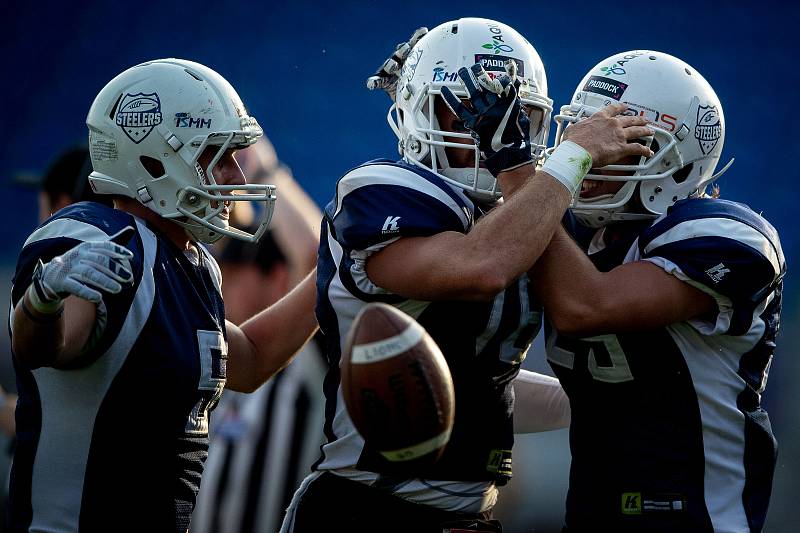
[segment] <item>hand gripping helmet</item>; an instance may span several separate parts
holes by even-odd
[[[224,235],[248,241],[257,241],[266,229],[272,214],[275,198],[273,186],[260,184],[218,185],[212,170],[226,150],[246,147],[254,143],[263,133],[256,120],[248,115],[237,93],[225,79],[213,70],[198,63],[176,59],[161,59],[137,65],[116,76],[97,95],[88,113],[89,145],[93,169],[88,181],[98,194],[113,194],[134,198],[161,216],[182,225],[192,239],[206,243],[213,243]],[[255,232],[249,233],[230,226],[223,212],[226,204],[240,201],[264,203],[263,216]],[[200,167],[199,158],[206,148],[216,151],[207,168]]]
[[[555,146],[561,142],[565,124],[573,123],[607,105],[621,101],[629,106],[627,114],[645,116],[654,130],[654,136],[645,140],[655,154],[650,158],[642,158],[635,164],[619,164],[604,166],[602,174],[589,172],[585,179],[626,182],[617,193],[589,198],[577,198],[571,210],[582,223],[592,227],[600,227],[615,221],[655,218],[680,199],[703,194],[707,185],[728,169],[732,161],[717,174],[713,174],[723,148],[725,125],[723,111],[717,95],[705,79],[687,63],[665,53],[639,50],[616,54],[602,61],[589,71],[577,87],[570,105],[562,107],[555,119],[558,125]]]
[[[518,92],[524,107],[531,117],[531,138],[535,159],[540,156],[547,141],[552,103],[547,96],[547,83],[543,65],[534,47],[514,29],[502,23],[480,18],[464,18],[439,25],[419,40],[410,52],[402,68],[397,85],[396,102],[390,110],[388,118],[391,127],[399,139],[399,151],[406,161],[430,170],[451,184],[463,189],[478,199],[489,200],[502,196],[496,181],[486,168],[480,168],[480,151],[474,143],[466,144],[445,141],[442,137],[473,139],[468,133],[446,132],[440,129],[434,110],[434,103],[443,86],[448,86],[457,96],[466,97],[466,93],[457,75],[458,69],[480,63],[490,76],[505,74],[505,63],[510,59],[516,61],[518,78],[521,83]],[[468,150],[474,153],[474,165],[469,168],[456,168],[449,166],[445,147]]]

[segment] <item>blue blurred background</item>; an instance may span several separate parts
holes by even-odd
[[[5,0],[0,7],[5,26],[0,38],[4,74],[0,89],[5,108],[0,121],[5,140],[0,145],[0,193],[8,200],[0,219],[0,276],[6,293],[17,252],[37,221],[36,192],[14,184],[21,178],[40,175],[58,152],[86,141],[85,115],[94,96],[116,73],[142,61],[166,56],[196,60],[217,70],[236,87],[250,111],[259,120],[283,160],[318,204],[327,203],[337,178],[355,164],[374,157],[396,157],[395,138],[384,121],[389,102],[386,94],[367,92],[364,81],[412,30],[468,15],[492,18],[512,25],[532,42],[545,62],[551,95],[557,107],[568,101],[576,84],[593,64],[614,52],[639,48],[660,50],[681,57],[700,71],[715,88],[723,104],[728,127],[723,158],[736,157],[736,164],[719,182],[724,197],[743,202],[762,213],[779,229],[790,266],[779,346],[764,399],[781,445],[768,531],[796,531],[796,504],[800,486],[800,421],[795,383],[800,379],[800,364],[794,355],[799,331],[794,264],[800,236],[793,221],[798,173],[793,163],[800,152],[800,137],[792,129],[794,100],[800,95],[796,38],[800,16],[798,3],[665,1],[657,2],[482,2],[467,0],[437,4],[429,1],[377,2],[203,2],[23,2]],[[500,513],[508,531],[557,531],[563,506],[568,458],[566,431],[520,438],[515,454],[517,477],[501,495]],[[529,357],[530,368],[546,369],[539,349]]]

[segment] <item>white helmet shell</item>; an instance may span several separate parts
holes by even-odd
[[[542,115],[531,123],[531,138],[535,159],[540,156],[547,141],[553,101],[547,97],[547,82],[542,61],[533,46],[513,28],[493,20],[478,18],[463,18],[439,25],[419,40],[410,52],[401,70],[397,86],[396,103],[390,110],[388,122],[399,139],[399,151],[406,161],[429,170],[479,199],[492,200],[502,195],[495,179],[488,171],[480,166],[480,152],[468,133],[446,132],[440,129],[434,110],[435,99],[443,86],[448,86],[457,96],[467,96],[457,74],[459,69],[481,63],[490,76],[505,74],[505,62],[513,58],[518,67],[519,95],[526,110],[540,109]],[[469,168],[454,168],[449,165],[445,152],[445,147],[469,150],[474,153],[474,165]],[[444,141],[444,135],[453,138],[471,139],[471,145]]]
[[[99,92],[88,113],[89,145],[93,170],[88,179],[95,193],[120,195],[136,199],[161,216],[182,225],[193,240],[211,243],[226,235],[248,241],[257,241],[266,229],[272,214],[275,199],[274,186],[257,184],[237,185],[217,185],[213,170],[219,159],[227,149],[243,148],[252,144],[263,134],[255,118],[249,116],[238,94],[224,78],[211,69],[200,64],[180,59],[163,59],[140,64],[119,74]],[[223,212],[226,202],[232,205],[239,201],[263,202],[265,208],[257,230],[252,234],[230,226]],[[218,147],[208,167],[202,169],[198,161],[206,147]]]
[[[585,179],[627,182],[616,194],[595,198],[577,198],[572,210],[578,219],[590,226],[599,227],[615,221],[654,218],[663,213],[678,200],[704,193],[706,185],[721,174],[714,174],[724,143],[725,121],[720,101],[709,83],[693,68],[679,59],[664,53],[645,50],[634,50],[613,55],[594,66],[578,85],[569,106],[564,106],[555,118],[558,125],[555,146],[561,142],[565,124],[572,123],[609,104],[621,102],[629,106],[627,114],[645,116],[655,131],[654,137],[646,140],[655,153],[651,159],[641,158],[637,164],[608,165],[602,169],[620,175],[588,173]]]

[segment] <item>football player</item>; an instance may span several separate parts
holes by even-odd
[[[275,199],[273,186],[247,184],[233,154],[255,142],[263,133],[229,83],[212,69],[190,61],[167,59],[144,63],[122,72],[100,91],[88,112],[89,146],[94,171],[88,177],[94,192],[113,196],[114,208],[84,201],[60,210],[29,236],[20,254],[12,292],[11,333],[19,391],[17,444],[12,473],[9,518],[11,531],[187,531],[207,451],[209,415],[225,386],[250,392],[281,367],[317,327],[313,312],[315,289],[311,276],[292,295],[238,327],[225,321],[218,266],[204,246],[224,235],[255,242],[267,227]],[[254,234],[229,225],[230,211],[236,201],[258,202],[264,215]]]
[[[709,83],[691,65],[664,53],[640,50],[615,54],[594,66],[579,84],[570,104],[558,116],[557,146],[571,129],[612,102],[626,102],[630,113],[648,118],[654,134],[640,140],[656,154],[649,158],[631,158],[621,165],[596,165],[587,176],[572,211],[572,238],[560,229],[533,270],[534,283],[554,330],[547,336],[548,359],[570,398],[572,462],[564,531],[668,532],[760,532],[765,520],[776,457],[776,444],[768,417],[760,404],[778,331],[785,262],[777,232],[764,218],[743,204],[717,198],[718,190],[707,195],[723,146],[726,125],[720,101]]]
[[[324,386],[327,402],[325,430],[327,441],[315,470],[299,488],[284,520],[284,531],[304,532],[333,527],[345,531],[399,531],[438,532],[451,527],[497,529],[487,522],[497,498],[497,488],[511,478],[513,380],[540,324],[539,306],[529,295],[526,272],[546,246],[592,160],[610,163],[630,154],[649,155],[649,148],[626,141],[650,133],[643,118],[619,116],[625,106],[615,106],[572,128],[570,140],[535,177],[533,164],[545,143],[551,107],[543,65],[533,46],[511,27],[489,19],[467,18],[447,22],[428,32],[422,28],[399,47],[367,85],[385,88],[396,100],[390,111],[390,125],[398,137],[402,160],[375,159],[347,172],[337,183],[335,197],[325,210],[318,263],[318,320],[326,338],[329,369]],[[339,364],[344,338],[356,314],[367,302],[390,303],[415,318],[440,346],[448,362],[455,383],[456,415],[451,439],[438,463],[425,466],[390,462],[368,446],[357,433],[341,399]],[[498,206],[501,195],[514,190],[513,196]]]

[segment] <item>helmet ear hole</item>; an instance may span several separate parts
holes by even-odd
[[[147,156],[140,156],[139,160],[143,167],[148,173],[151,177],[155,178],[159,178],[165,175],[165,169],[162,163],[157,159]]]
[[[691,172],[693,167],[694,163],[690,163],[677,171],[672,175],[674,181],[679,184],[685,181]]]

